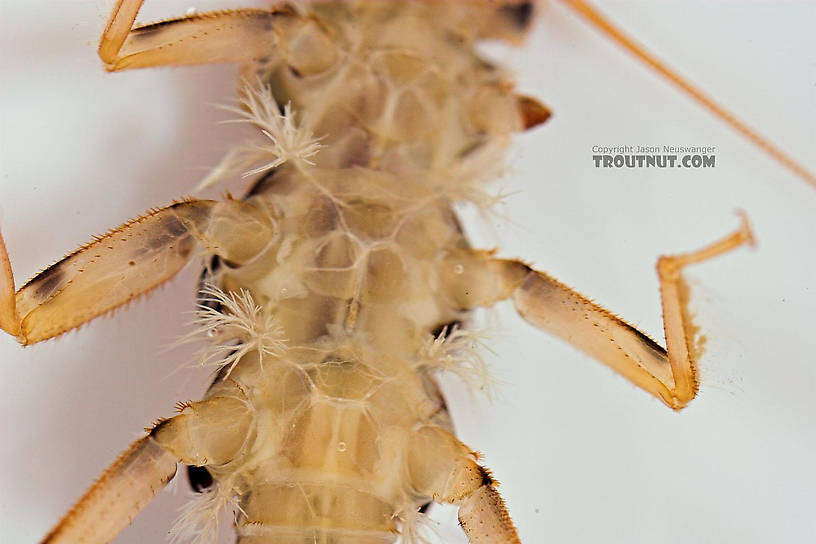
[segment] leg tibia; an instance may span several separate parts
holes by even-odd
[[[113,9],[99,44],[98,51],[99,57],[107,64],[111,64],[115,61],[122,46],[132,27],[144,0],[118,0]]]
[[[4,239],[0,232],[0,329],[14,336],[19,336],[19,319],[17,314],[15,296],[15,286],[13,274]]]
[[[712,258],[752,241],[750,228],[745,220],[741,227],[732,234],[698,251],[676,256],[662,257],[658,262],[658,269],[667,349],[663,348],[630,325],[607,310],[544,273],[533,271],[514,293],[514,300],[519,313],[532,324],[561,338],[614,369],[634,384],[660,399],[671,408],[680,409],[693,399],[697,391],[696,362],[699,355],[696,348],[695,328],[688,312],[688,290],[682,276],[684,266]]]
[[[702,354],[698,346],[696,334],[697,328],[693,323],[688,308],[689,290],[682,273],[683,267],[710,259],[746,244],[754,246],[754,238],[746,217],[742,216],[742,226],[731,234],[697,251],[674,256],[664,256],[659,259],[657,265],[663,311],[663,319],[668,357],[674,381],[672,407],[681,408],[695,397],[698,387],[696,361]]]

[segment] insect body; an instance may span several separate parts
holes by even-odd
[[[329,151],[327,150],[329,149],[325,150],[325,151]],[[323,152],[322,150],[321,153]]]

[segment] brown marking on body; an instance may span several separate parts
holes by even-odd
[[[44,301],[56,292],[62,287],[65,282],[65,272],[62,266],[66,261],[66,257],[48,268],[24,285],[23,288],[28,287],[33,287],[34,291],[34,295],[37,300]]]
[[[553,115],[549,109],[534,98],[527,96],[519,95],[517,98],[517,105],[521,116],[524,130],[527,130],[544,123]]]

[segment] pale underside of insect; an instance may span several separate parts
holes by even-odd
[[[479,444],[475,445],[478,446],[478,445]],[[318,156],[319,156],[319,155],[318,154]]]

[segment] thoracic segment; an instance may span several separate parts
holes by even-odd
[[[274,317],[275,337],[285,341],[285,350],[243,349],[240,360],[228,359],[231,339],[238,351],[251,340],[227,317],[210,316],[211,330],[228,364],[203,401],[184,408],[186,438],[161,426],[154,433],[157,441],[192,464],[207,466],[217,485],[223,487],[213,505],[236,500],[239,543],[384,543],[396,540],[398,519],[406,519],[429,499],[459,503],[482,486],[489,486],[471,451],[452,436],[450,421],[431,374],[434,369],[456,366],[453,343],[463,335],[450,329],[435,345],[432,330],[458,320],[473,304],[488,305],[510,293],[527,271],[511,274],[508,285],[487,284],[474,291],[470,258],[487,262],[489,255],[465,255],[466,242],[450,205],[468,194],[480,201],[485,174],[495,171],[510,132],[524,128],[526,122],[506,75],[473,53],[475,36],[434,20],[437,2],[314,3],[307,18],[276,18],[278,44],[268,57],[245,68],[245,81],[262,87],[247,89],[247,119],[262,127],[258,112],[289,103],[298,122],[287,125],[322,138],[305,160],[274,161],[277,151],[233,154],[230,159],[250,170],[277,162],[245,202],[267,211],[274,231],[247,232],[257,252],[236,262],[224,258],[211,279],[225,294],[217,312],[236,315],[226,302],[243,300],[258,312],[244,312],[245,330],[269,331],[267,320]],[[201,412],[205,402],[226,403],[234,409],[221,415]],[[238,447],[216,461],[200,458],[201,452],[227,452],[225,440]],[[470,370],[483,374],[477,358]]]

